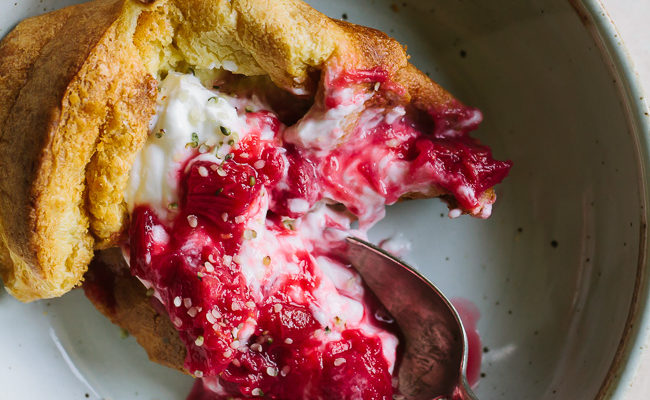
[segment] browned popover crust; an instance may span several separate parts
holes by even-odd
[[[150,296],[140,281],[132,275],[119,249],[115,248],[97,252],[85,277],[83,288],[86,295],[98,310],[113,322],[129,332],[147,352],[151,360],[160,364],[186,372],[183,367],[186,353],[186,348],[163,307],[156,299]]]
[[[87,201],[94,197],[109,198],[113,182],[97,182],[96,176],[105,176],[108,181],[113,173],[126,175],[135,154],[146,139],[148,121],[153,113],[156,95],[155,82],[138,61],[136,48],[121,36],[119,24],[114,23],[123,12],[123,2],[100,0],[26,20],[7,36],[0,45],[0,237],[12,261],[2,265],[0,271],[6,287],[14,296],[24,301],[61,295],[80,281],[92,257],[95,240],[89,231],[90,217]],[[108,152],[112,157],[112,163],[101,162]],[[118,63],[113,57],[116,53],[121,55]],[[122,204],[121,193],[116,204]]]
[[[377,31],[328,18],[299,0],[97,0],[22,21],[0,44],[0,274],[8,291],[22,301],[58,296],[80,283],[95,250],[116,245],[129,221],[123,195],[132,161],[146,139],[148,123],[154,112],[158,79],[169,70],[181,68],[206,69],[237,65],[236,73],[248,75],[268,75],[278,87],[313,97],[319,82],[319,70],[340,68],[353,69],[383,68],[391,80],[403,87],[398,100],[429,112],[454,101],[453,97],[407,62],[406,52],[396,41]]]

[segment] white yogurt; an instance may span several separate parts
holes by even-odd
[[[152,122],[152,132],[143,148],[136,157],[125,193],[125,198],[130,212],[137,204],[148,204],[163,220],[167,216],[169,205],[178,202],[178,175],[188,157],[197,151],[205,151],[207,157],[216,162],[224,157],[230,150],[229,140],[237,141],[239,134],[243,133],[244,119],[238,115],[236,108],[232,105],[229,98],[215,91],[205,88],[198,79],[192,75],[180,74],[172,72],[161,82],[156,116]]]

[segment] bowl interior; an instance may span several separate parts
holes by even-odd
[[[473,301],[482,313],[478,325],[484,345],[481,380],[476,391],[480,398],[534,399],[545,398],[593,399],[599,391],[621,339],[633,293],[641,244],[642,202],[638,152],[615,81],[592,37],[568,2],[533,0],[464,1],[314,0],[309,3],[330,16],[379,28],[407,45],[414,64],[450,89],[464,102],[482,109],[486,119],[475,135],[492,147],[497,158],[513,160],[514,166],[509,177],[497,190],[499,198],[491,219],[485,221],[464,217],[449,221],[446,208],[437,200],[406,202],[390,207],[387,218],[372,230],[371,239],[377,240],[401,234],[412,243],[411,251],[404,256],[450,296]],[[0,375],[0,383],[26,382],[35,367],[73,383],[69,393],[85,392],[99,397],[127,399],[142,395],[166,398],[182,398],[191,383],[186,377],[150,363],[133,339],[120,339],[119,330],[103,319],[78,292],[61,299],[22,306],[6,295],[0,295],[0,318],[13,318],[18,324],[14,331],[0,330],[0,347],[16,366],[25,364],[24,358],[37,353],[42,361],[30,371],[21,367]],[[0,18],[0,36],[21,18],[67,2],[45,0],[20,2],[0,1],[6,11]],[[21,339],[27,337],[39,344],[25,352]],[[64,367],[52,372],[53,365],[66,365],[73,366],[72,372]]]
[[[514,398],[523,399],[556,398],[593,399],[599,391],[619,343],[631,301],[637,270],[642,212],[639,166],[635,140],[630,132],[615,82],[590,34],[568,2],[538,1],[476,1],[454,2],[409,2],[397,6],[397,11],[370,15],[360,3],[327,10],[332,16],[346,11],[350,20],[377,25],[408,45],[414,63],[453,90],[462,100],[484,110],[485,122],[475,135],[491,145],[497,157],[509,158],[515,163],[510,176],[497,190],[499,197],[491,220],[482,221],[464,217],[460,220],[447,220],[444,207],[434,201],[397,205],[375,231],[374,239],[401,231],[413,242],[412,253],[405,258],[417,265],[449,295],[467,298],[477,304],[483,316],[478,324],[484,343],[482,371],[485,375],[476,391],[480,398]],[[391,2],[375,1],[376,10],[390,9]]]

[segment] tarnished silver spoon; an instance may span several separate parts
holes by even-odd
[[[400,328],[405,342],[403,357],[399,369],[399,390],[405,399],[416,400],[448,399],[459,400],[478,400],[470,389],[466,376],[468,343],[461,319],[449,300],[430,282],[411,267],[384,251],[358,238],[348,237],[347,242],[347,257],[379,300],[393,317]]]

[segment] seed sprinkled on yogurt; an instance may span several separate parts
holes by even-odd
[[[258,352],[261,352],[262,350],[262,346],[260,344],[256,343],[255,343],[250,346],[251,350]]]
[[[196,216],[194,215],[188,215],[187,218],[188,223],[190,227],[195,228],[196,228],[198,224],[198,220]]]
[[[206,261],[204,265],[207,272],[214,272],[214,266],[208,261]]]

